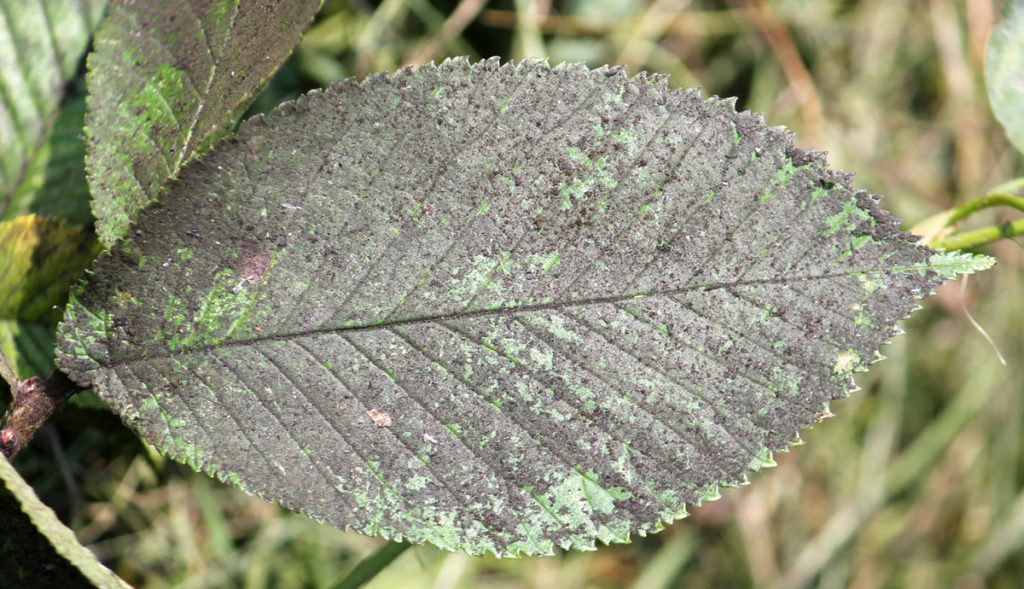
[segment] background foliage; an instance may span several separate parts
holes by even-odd
[[[371,582],[370,587],[543,587],[800,586],[842,587],[909,586],[1015,587],[1024,575],[1024,402],[1024,377],[1018,360],[1024,353],[1024,271],[1020,245],[1008,240],[988,249],[1001,260],[996,268],[971,279],[964,301],[1010,361],[1005,368],[963,314],[960,285],[949,285],[903,326],[908,332],[882,351],[890,358],[857,380],[864,390],[832,406],[838,415],[804,434],[807,445],[778,456],[779,467],[753,476],[754,485],[730,491],[658,535],[588,553],[567,553],[555,558],[498,562],[416,546]],[[461,54],[515,58],[538,56],[670,73],[675,86],[702,86],[707,94],[739,96],[739,106],[763,112],[770,123],[795,129],[800,146],[828,151],[831,166],[857,173],[854,185],[887,195],[883,206],[911,224],[1024,172],[1024,166],[988,109],[982,78],[986,39],[1003,5],[992,0],[887,2],[805,2],[801,0],[714,2],[602,0],[541,1],[329,1],[302,44],[253,107],[259,111],[333,80]],[[232,490],[152,453],[103,410],[68,406],[17,460],[19,471],[116,573],[139,587],[329,587],[379,544],[378,540],[338,531]],[[978,226],[1000,221],[998,209],[978,215]]]

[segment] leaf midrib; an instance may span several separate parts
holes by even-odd
[[[921,265],[862,270],[801,277],[785,277],[710,283],[648,292],[581,299],[568,302],[555,302],[463,312],[420,316],[394,320],[386,320],[372,324],[336,327],[327,327],[240,340],[195,346],[163,354],[154,355],[132,354],[99,366],[106,368],[114,368],[140,361],[148,361],[156,359],[180,357],[209,350],[250,346],[260,343],[290,340],[294,338],[331,333],[353,333],[443,321],[456,321],[461,319],[495,317],[512,317],[518,314],[549,310],[624,302],[653,297],[664,297],[682,293],[759,285],[780,285],[790,283],[799,283],[878,274],[914,271],[928,271],[935,274],[938,269],[957,267],[954,262],[938,264],[925,263]]]

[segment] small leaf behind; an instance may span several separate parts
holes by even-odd
[[[247,103],[288,55],[320,6],[319,0],[196,2],[160,2],[152,0],[115,0],[97,36],[95,53],[89,59],[87,135],[88,143],[87,167],[93,198],[93,209],[101,242],[109,246],[122,236],[133,218],[154,196],[167,179],[174,177],[211,134],[230,128]]]
[[[70,287],[99,252],[98,244],[91,234],[60,219],[28,215],[0,223],[0,318],[57,323],[61,317],[59,306],[63,305]]]
[[[53,368],[53,348],[55,329],[72,284],[79,278],[101,249],[93,235],[60,219],[26,215],[10,221],[0,222],[0,347],[7,353],[20,379],[49,374]]]
[[[90,208],[90,198],[85,172],[85,147],[82,134],[85,110],[84,90],[82,95],[65,100],[45,142],[40,148],[25,172],[22,182],[15,191],[2,218],[8,220],[31,214],[54,218],[62,218],[82,227],[92,224],[94,220]]]
[[[64,210],[62,203],[50,199],[41,209],[33,206],[36,191],[43,185],[44,171],[48,165],[59,164],[68,148],[59,142],[67,136],[66,121],[75,118],[75,112],[59,119],[57,115],[68,81],[74,76],[94,30],[104,11],[106,0],[21,0],[5,3],[0,11],[0,138],[0,218],[7,219],[29,212],[55,212],[55,208]],[[56,137],[48,139],[57,120]],[[76,136],[82,130],[80,125],[73,132]]]
[[[852,190],[847,176],[827,169],[821,156],[795,149],[789,135],[725,101],[667,88],[664,78],[628,77],[619,69],[456,61],[334,85],[251,121],[170,186],[166,201],[143,212],[129,241],[100,258],[93,277],[68,307],[60,332],[59,365],[83,386],[93,386],[131,426],[170,455],[242,488],[344,528],[476,553],[537,554],[651,533],[685,514],[685,506],[717,497],[719,484],[741,484],[749,468],[760,468],[853,387],[852,372],[866,370],[895,327],[944,276],[992,263],[921,248],[867,193]]]

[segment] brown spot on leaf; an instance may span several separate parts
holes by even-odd
[[[846,351],[837,355],[834,367],[834,372],[839,373],[850,372],[854,369],[858,359],[857,355],[850,351]]]
[[[371,409],[365,412],[374,423],[380,427],[388,427],[392,425],[392,419],[388,413],[375,409]]]
[[[242,243],[239,259],[239,268],[241,277],[249,283],[260,283],[263,279],[270,267],[272,259],[272,254],[253,242],[247,241]]]

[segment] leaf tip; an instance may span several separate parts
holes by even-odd
[[[996,258],[981,254],[974,254],[956,250],[950,251],[937,251],[931,255],[928,261],[929,267],[933,270],[944,280],[955,279],[959,274],[967,275],[991,268],[996,262]]]

